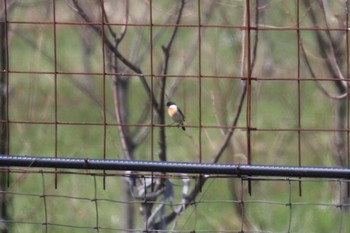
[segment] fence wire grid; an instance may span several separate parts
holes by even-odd
[[[234,232],[350,232],[349,216],[350,188],[348,174],[350,165],[349,38],[349,0],[254,0],[0,0],[0,194],[0,233],[26,232]],[[176,170],[166,170],[167,166],[174,166],[177,162],[204,169],[206,165],[231,166],[239,171],[240,166],[251,169],[260,166],[268,169],[281,168],[295,168],[300,173],[281,173],[273,177],[264,172],[251,174],[189,171],[175,166]],[[88,163],[95,160],[117,162],[150,161],[163,169],[119,169],[91,168]],[[168,115],[168,102],[174,102],[184,112],[184,129]],[[82,167],[62,165],[64,159],[82,161]],[[35,158],[52,158],[50,166],[40,165]],[[316,177],[306,172],[315,167],[321,172]],[[34,158],[33,163],[22,164],[27,158]],[[333,176],[332,171],[344,172]]]

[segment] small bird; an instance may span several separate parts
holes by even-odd
[[[177,123],[178,123],[178,127],[181,126],[184,131],[186,130],[184,126],[185,117],[181,110],[176,104],[172,102],[169,102],[166,104],[168,108],[168,113],[171,118]]]

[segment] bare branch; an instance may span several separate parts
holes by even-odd
[[[316,82],[322,92],[331,98],[338,99],[336,102],[334,116],[336,128],[340,129],[334,132],[334,140],[335,147],[334,158],[338,166],[348,166],[347,161],[346,144],[347,140],[346,135],[343,130],[346,129],[346,115],[347,101],[345,100],[349,95],[350,92],[349,87],[349,83],[344,77],[339,64],[347,60],[343,56],[347,50],[342,48],[342,44],[343,36],[346,32],[341,31],[333,38],[330,32],[330,28],[328,23],[330,12],[327,0],[320,0],[318,2],[321,10],[321,14],[317,14],[310,4],[310,1],[304,0],[303,3],[309,9],[311,22],[316,26],[318,22],[322,20],[326,26],[326,29],[324,33],[316,29],[315,33],[320,54],[326,60],[325,64],[327,69],[335,81],[334,82],[335,86],[340,94],[337,96],[332,96],[327,92]],[[340,197],[341,205],[345,205],[349,203],[349,185],[344,183],[341,187],[340,192]],[[348,0],[346,0],[341,3],[344,4],[344,10],[343,14],[339,19],[339,24],[341,28],[348,24],[346,23],[349,15],[348,10]],[[305,61],[314,79],[315,76],[308,62],[305,52],[302,46]],[[317,20],[317,15],[321,15],[321,20]],[[348,208],[342,208],[342,210],[348,210]]]
[[[124,1],[125,7],[125,25],[127,25],[129,21],[128,22],[129,18],[129,1],[127,0]],[[120,37],[118,39],[118,43],[123,40],[127,32],[127,28],[129,27],[125,26],[122,29],[121,34],[120,32]]]
[[[236,113],[230,128],[226,134],[224,141],[222,145],[214,156],[212,160],[212,163],[217,163],[223,153],[229,144],[234,132],[234,128],[237,124],[243,105],[246,94],[246,88],[242,88],[242,91],[240,96],[239,103],[237,108]],[[168,223],[174,220],[180,212],[184,211],[188,206],[190,206],[195,199],[198,194],[202,189],[202,188],[208,177],[201,177],[196,183],[196,184],[191,193],[186,198],[187,201],[184,206],[180,206],[177,210],[172,212],[165,218],[167,223]],[[159,222],[155,224],[156,228],[159,224]]]
[[[325,32],[328,38],[329,42],[329,52],[327,49],[327,56],[329,60],[334,68],[333,68],[336,72],[338,74],[338,78],[341,79],[341,82],[344,86],[348,93],[348,86],[343,75],[341,70],[338,64],[336,56],[336,50],[339,51],[338,49],[335,49],[335,46],[340,44],[339,41],[334,41],[330,33],[329,26],[327,18],[326,10],[323,3],[325,2],[323,1],[320,2],[320,3],[323,15],[323,19],[325,23],[327,30],[325,30]]]
[[[322,35],[321,31],[316,30],[315,33],[317,41],[317,44],[319,48],[319,51],[322,57],[327,58],[326,61],[327,68],[331,75],[339,79],[334,81],[339,90],[346,93],[347,96],[348,94],[348,87],[347,83],[346,83],[337,63],[334,51],[332,44],[334,44],[330,35],[329,30],[326,30],[328,41],[328,43]],[[315,27],[317,26],[317,20],[315,11],[310,4],[310,2],[311,1],[305,0],[303,2],[306,8],[309,9],[311,22],[312,22]],[[324,13],[324,9],[323,12],[323,17],[325,17]],[[326,26],[328,27],[328,25],[326,22]]]
[[[99,1],[101,6],[102,6],[103,15],[104,19],[107,24],[107,27],[109,32],[112,36],[116,45],[118,45],[123,39],[126,34],[127,30],[127,26],[125,26],[123,27],[119,37],[119,39],[116,34],[113,30],[110,24],[110,22],[106,11],[102,0],[97,0],[95,1]],[[125,0],[124,0],[125,8],[125,25],[129,24],[128,23],[129,15],[129,1]]]
[[[158,109],[158,103],[145,78],[141,69],[134,64],[122,55],[119,51],[116,46],[114,46],[112,42],[105,36],[103,38],[102,34],[103,34],[102,30],[99,26],[91,24],[90,26],[100,37],[104,39],[104,42],[107,48],[116,55],[117,58],[126,66],[136,73],[137,76],[139,77],[142,84],[145,90],[149,97],[152,101],[155,109]],[[68,5],[77,13],[87,22],[92,22],[91,20],[77,2],[76,0],[72,0],[73,5],[69,4]],[[67,3],[69,2],[66,0]]]
[[[167,78],[166,76],[168,73],[168,68],[170,57],[170,51],[174,41],[176,35],[178,31],[178,26],[175,26],[173,30],[172,34],[168,43],[166,46],[162,46],[162,48],[164,55],[163,71],[162,72],[164,76],[161,80],[160,91],[160,98],[159,102],[160,104],[158,109],[159,117],[159,123],[164,125],[165,121],[164,116],[165,100],[165,96],[166,82]],[[166,159],[166,144],[165,129],[166,128],[162,127],[159,130],[159,145],[160,147],[158,155],[160,160],[165,161]],[[178,11],[178,15],[175,24],[177,25],[180,23],[183,11],[185,4],[185,0],[181,0],[181,2],[180,7]]]
[[[225,136],[223,144],[221,146],[214,156],[213,155],[212,163],[217,163],[228,145],[233,134],[241,113],[244,101],[246,94],[246,88],[242,88],[241,94],[239,100],[236,112],[232,123],[231,126],[227,132]]]
[[[133,141],[135,145],[139,144],[140,143],[146,138],[150,131],[150,127],[140,127],[139,130],[134,133],[133,134]],[[195,39],[192,47],[191,45],[191,51],[189,51],[190,56],[186,59],[184,60],[183,64],[184,64],[179,70],[183,71],[187,70],[191,63],[194,57],[194,51],[198,48],[198,44],[196,40]],[[170,99],[172,95],[173,95],[180,83],[181,83],[182,79],[175,79],[173,83],[171,85],[167,93],[163,93],[166,97],[166,98]],[[137,122],[146,122],[146,124],[151,124],[151,120],[149,116],[147,121],[146,119],[145,121],[147,115],[150,113],[146,111],[142,111],[145,113],[140,116],[140,118]],[[152,42],[153,41],[157,41],[160,37],[161,34],[164,29],[165,28],[160,28],[157,32],[153,34]],[[137,59],[137,61],[142,60],[147,53],[147,52],[150,48],[150,45],[149,47],[145,49],[142,53]],[[159,114],[154,116],[153,117],[153,121],[156,122],[161,122],[159,119]],[[169,14],[169,17],[165,20],[165,24],[169,23],[171,19],[171,14]],[[133,43],[136,45],[141,44],[138,42]],[[163,104],[159,104],[164,107],[164,101]],[[146,108],[148,108],[147,104],[145,104]],[[162,94],[159,96],[163,96]],[[161,84],[158,85],[161,86]],[[136,48],[135,51],[137,50]]]
[[[217,163],[223,153],[229,144],[232,137],[240,115],[242,110],[247,90],[243,85],[236,112],[230,128],[227,132],[224,139],[223,143],[215,155],[213,156],[212,163]],[[175,220],[179,213],[185,210],[188,206],[192,205],[193,202],[202,188],[208,177],[200,177],[197,181],[194,188],[191,192],[186,198],[186,202],[175,210],[168,214],[163,220],[169,223]],[[245,43],[243,43],[245,40],[245,36],[242,36],[242,50],[241,71],[242,73],[244,69],[245,59],[242,58],[246,56],[244,46],[245,48]],[[154,229],[159,229],[162,222],[159,221],[154,224]]]
[[[346,92],[340,95],[333,95],[331,94],[325,89],[323,87],[318,81],[316,76],[312,68],[306,53],[303,43],[300,40],[300,46],[304,60],[307,66],[312,77],[313,78],[315,79],[316,86],[318,87],[320,91],[328,97],[334,99],[342,99],[347,97],[348,95]]]

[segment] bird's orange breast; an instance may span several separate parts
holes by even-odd
[[[176,115],[177,110],[176,106],[171,106],[168,108],[168,112],[169,116],[173,117],[174,115],[175,113]]]

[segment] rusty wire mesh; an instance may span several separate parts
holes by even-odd
[[[194,162],[310,166],[334,166],[349,167],[350,142],[349,137],[350,120],[348,95],[349,57],[349,22],[348,1],[308,0],[281,1],[271,0],[216,0],[74,0],[38,1],[0,0],[1,46],[1,104],[0,111],[1,141],[0,154],[112,159],[178,161]],[[79,171],[72,169],[51,169],[4,167],[1,171],[1,232],[58,232],[67,230],[82,232],[349,232],[349,188],[347,179],[273,178],[256,176],[244,177],[200,174],[196,175],[113,171]],[[186,115],[186,131],[182,131],[166,114],[166,101],[175,101]]]

